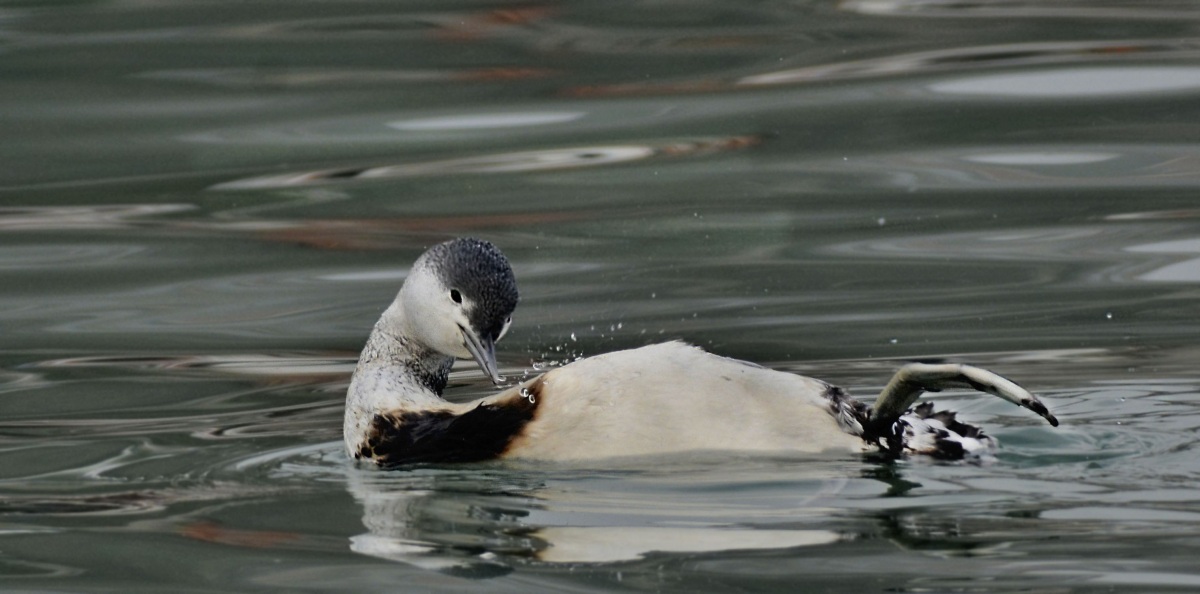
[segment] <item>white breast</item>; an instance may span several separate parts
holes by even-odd
[[[828,385],[810,378],[772,370],[714,355],[676,341],[596,356],[547,373],[542,377],[488,400],[502,400],[539,380],[537,415],[505,453],[507,457],[565,460],[655,454],[703,449],[810,452],[863,450],[863,440],[842,431],[829,411],[828,401],[822,396]]]

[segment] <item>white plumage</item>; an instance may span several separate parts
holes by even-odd
[[[453,359],[471,357],[499,384],[493,347],[507,329],[519,296],[508,261],[492,244],[474,239],[459,239],[434,246],[417,260],[394,303],[384,312],[368,340],[348,390],[344,432],[349,455],[388,466],[411,463],[472,461],[503,457],[555,460],[577,460],[704,450],[843,452],[877,448],[898,455],[917,453],[955,459],[994,447],[994,440],[945,412],[934,413],[931,404],[910,409],[921,392],[962,387],[988,392],[1029,409],[1056,425],[1057,421],[1037,398],[1016,384],[989,371],[964,365],[908,364],[896,374],[872,407],[855,400],[838,388],[821,381],[715,355],[677,341],[609,353],[574,362],[479,401],[457,405],[440,398]]]
[[[545,459],[569,459],[664,453],[708,449],[817,452],[829,450],[857,451],[863,448],[862,440],[841,430],[830,414],[830,401],[823,396],[829,386],[811,378],[776,371],[718,356],[679,342],[670,342],[586,358],[555,370],[494,398],[502,401],[521,391],[541,399],[534,420],[510,448],[509,455]]]

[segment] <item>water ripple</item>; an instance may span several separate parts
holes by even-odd
[[[252,377],[262,379],[283,380],[300,378],[304,382],[312,380],[303,378],[349,377],[358,356],[345,353],[279,353],[261,354],[239,353],[234,354],[179,355],[175,356],[153,355],[86,356],[44,360],[24,366],[29,369],[46,368],[110,368],[145,371],[197,372],[206,375],[215,374]]]
[[[942,258],[948,251],[954,251],[958,258],[980,261],[1035,263],[1073,263],[1076,270],[1074,279],[1104,285],[1124,285],[1150,283],[1200,283],[1200,270],[1196,256],[1200,247],[1194,239],[1162,240],[1173,235],[1189,236],[1193,229],[1183,223],[1161,223],[1124,222],[1120,225],[1109,224],[1019,228],[993,232],[910,234],[905,236],[842,243],[825,247],[822,251],[832,254],[922,260]],[[1077,265],[1084,262],[1093,263],[1088,269]]]
[[[1061,42],[1018,43],[978,46],[963,46],[919,52],[893,54],[877,58],[831,63],[757,74],[741,78],[734,84],[749,86],[766,86],[873,77],[885,77],[958,71],[978,72],[981,68],[1042,66],[1074,63],[1152,58],[1192,56],[1200,51],[1200,42],[1189,40],[1176,41],[1122,39]]]
[[[484,83],[543,78],[553,74],[550,70],[531,67],[490,67],[468,68],[412,69],[321,68],[315,67],[261,68],[202,68],[147,71],[137,74],[137,78],[228,88],[254,88],[273,87],[296,88],[313,87],[340,88],[346,85],[378,85],[389,86],[399,84],[421,85],[433,83]]]
[[[692,139],[644,144],[605,145],[508,153],[418,163],[299,172],[236,180],[215,185],[211,189],[234,190],[274,188],[374,179],[475,174],[533,172],[605,166],[653,158],[666,158],[707,155],[723,151],[744,149],[758,144],[761,140],[753,135],[723,138]]]
[[[23,298],[0,299],[6,308],[0,318],[27,321],[37,318],[44,321],[41,331],[42,335],[59,333],[75,335],[110,332],[119,329],[123,332],[150,332],[160,337],[165,332],[185,332],[189,330],[212,332],[220,329],[241,336],[267,336],[288,326],[284,333],[294,335],[298,326],[316,334],[329,333],[333,325],[351,324],[356,330],[369,323],[353,319],[357,306],[352,300],[335,305],[311,298],[334,290],[334,283],[320,279],[331,272],[315,270],[305,274],[285,273],[244,273],[153,284],[145,283],[132,289],[120,287],[104,291],[94,288],[83,297],[68,293],[44,299],[34,306]]]
[[[952,150],[918,151],[907,150],[901,153],[859,155],[849,158],[802,164],[807,171],[857,178],[870,175],[876,185],[913,191],[987,189],[999,190],[1071,188],[1077,190],[1092,188],[1097,190],[1117,188],[1184,188],[1200,184],[1200,171],[1195,167],[1197,146],[1129,145],[1098,143],[1031,146],[963,146]]]
[[[1056,99],[1099,98],[1143,94],[1185,93],[1200,90],[1200,68],[1180,66],[1175,67],[1133,66],[1123,67],[1093,67],[1041,70],[1034,72],[999,74],[963,77],[930,84],[927,88],[934,93],[953,95],[975,96],[992,101],[1002,98],[1033,98]]]
[[[197,211],[197,206],[190,204],[106,204],[96,205],[0,207],[0,232],[57,230],[62,231],[126,229],[144,223],[143,218]]]
[[[1196,18],[1196,9],[1188,4],[1153,1],[1129,5],[1117,3],[1100,3],[1084,0],[1069,0],[1049,4],[1032,0],[1010,0],[977,2],[953,0],[841,0],[838,4],[838,9],[876,16],[899,16],[1004,19],[1035,18],[1070,18],[1148,21],[1161,20],[1192,20]]]

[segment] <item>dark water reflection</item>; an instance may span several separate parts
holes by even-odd
[[[0,282],[0,573],[7,587],[31,591],[480,590],[683,590],[1192,591],[1200,584],[1197,437],[1200,421],[1196,129],[1200,66],[1193,8],[1170,2],[873,2],[501,5],[473,2],[396,7],[388,3],[17,3],[0,10]],[[506,250],[521,282],[522,302],[499,359],[513,377],[604,351],[675,338],[872,394],[902,359],[945,358],[994,367],[1042,395],[1064,424],[1052,430],[1003,403],[956,392],[937,396],[1003,442],[995,461],[958,465],[862,458],[737,457],[719,453],[577,466],[491,464],[383,473],[352,467],[340,452],[340,414],[348,374],[367,331],[425,245],[464,233],[490,238]],[[449,397],[464,401],[490,392],[482,374],[466,364],[453,373]]]

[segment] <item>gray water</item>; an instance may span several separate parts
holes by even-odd
[[[1200,371],[1200,144],[1200,6],[1164,1],[545,2],[42,2],[0,2],[0,588],[12,591],[521,591],[1144,592],[1200,589]],[[513,329],[500,346],[502,370],[513,377],[596,353],[670,339],[828,380],[869,399],[903,360],[941,358],[991,367],[1039,393],[1063,422],[1057,429],[1002,401],[955,391],[935,396],[1001,440],[995,460],[965,465],[862,457],[737,456],[721,453],[569,466],[501,463],[382,472],[351,466],[340,449],[342,398],[358,348],[422,247],[459,234],[494,240],[513,261],[523,295]],[[492,393],[482,374],[466,363],[455,371],[447,397],[463,401]]]

